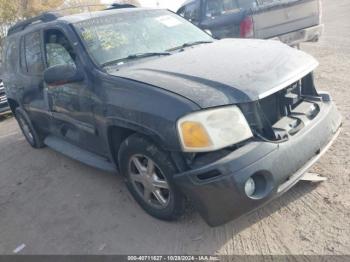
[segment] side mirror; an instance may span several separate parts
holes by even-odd
[[[44,81],[49,85],[54,86],[83,81],[84,78],[82,73],[73,65],[56,65],[58,66],[53,66],[49,68],[44,71]]]

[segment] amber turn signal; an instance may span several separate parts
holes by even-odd
[[[186,147],[193,148],[204,148],[209,147],[213,144],[212,143],[206,131],[202,125],[200,123],[196,122],[187,121],[182,123],[181,124],[181,129],[183,140],[184,143]]]

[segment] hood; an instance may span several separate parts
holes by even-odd
[[[169,56],[145,60],[145,62],[134,64],[109,73],[113,75],[145,83],[170,91],[193,101],[202,108],[206,108],[224,105],[250,102],[261,99],[286,87],[305,76],[317,67],[318,63],[314,58],[303,52],[276,41],[241,39],[227,39],[192,47]]]

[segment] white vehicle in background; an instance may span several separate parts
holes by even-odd
[[[0,114],[6,112],[10,110],[7,100],[7,97],[6,97],[4,85],[2,80],[0,78]]]

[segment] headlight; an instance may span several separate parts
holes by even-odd
[[[251,138],[253,135],[249,126],[243,114],[237,106],[229,106],[215,109],[196,112],[183,117],[178,120],[177,126],[183,150],[186,152],[205,152],[218,150],[245,140]]]

